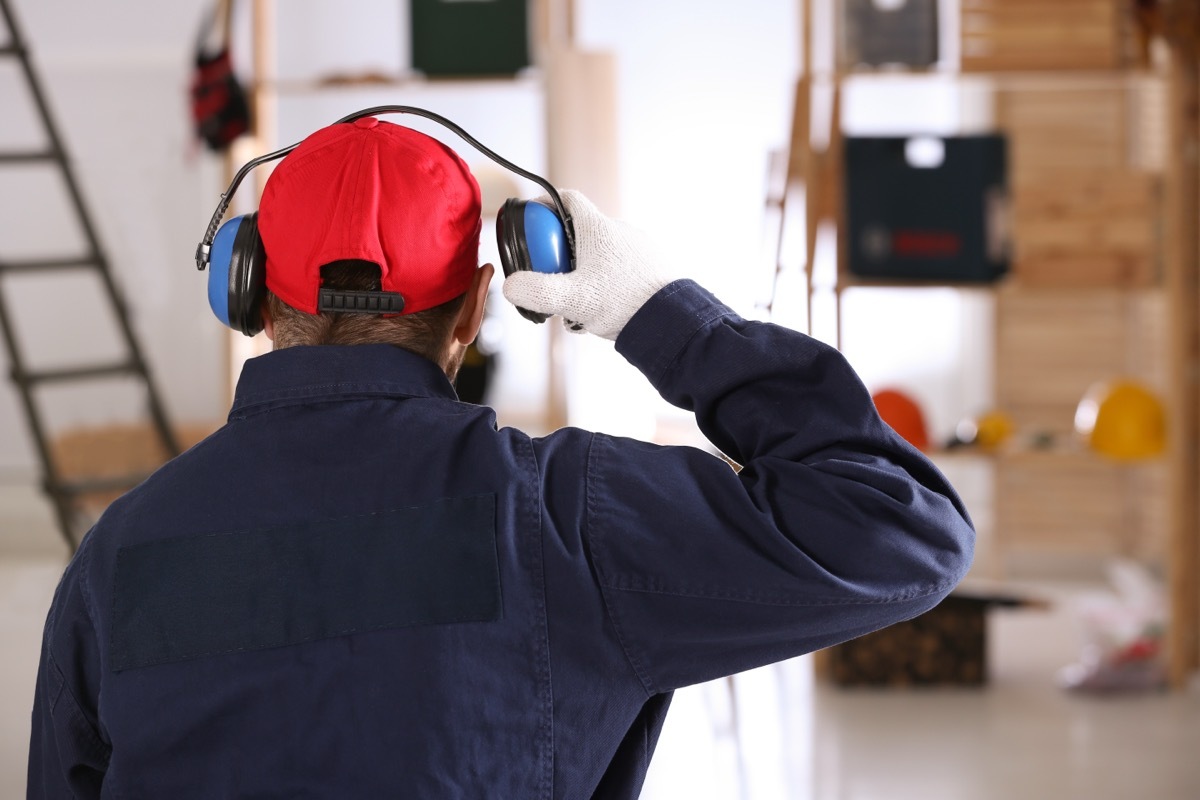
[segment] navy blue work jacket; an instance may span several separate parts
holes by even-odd
[[[64,574],[47,621],[34,709],[28,792],[31,798],[636,798],[674,689],[802,654],[919,614],[942,600],[970,565],[974,534],[962,504],[937,469],[881,422],[863,385],[838,352],[796,331],[741,319],[690,280],[660,290],[628,323],[616,347],[672,403],[692,411],[711,443],[745,468],[739,474],[711,453],[565,429],[539,439],[496,425],[491,409],[462,403],[435,364],[391,346],[298,347],[277,351],[246,363],[227,425],[114,503],[90,532]]]

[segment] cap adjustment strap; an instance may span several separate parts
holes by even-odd
[[[326,312],[375,315],[386,314],[402,314],[405,302],[401,294],[393,292],[361,291],[342,291],[326,288],[320,288],[318,298],[318,312]]]

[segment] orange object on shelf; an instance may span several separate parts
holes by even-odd
[[[874,394],[872,398],[882,419],[903,438],[915,447],[923,451],[929,450],[929,439],[924,416],[918,404],[908,395],[900,391],[892,389],[885,389]]]

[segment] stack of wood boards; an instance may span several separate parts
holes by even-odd
[[[1150,286],[1158,280],[1157,241],[1159,237],[1159,221],[1154,211],[1160,203],[1160,182],[1155,176],[1130,170],[1107,171],[1076,171],[1054,174],[1055,180],[1016,187],[1013,223],[1015,242],[1014,276],[1026,287]]]
[[[1158,281],[1158,246],[1161,203],[1160,176],[1135,167],[1135,150],[1154,146],[1142,136],[1132,136],[1132,86],[1118,80],[1039,84],[1030,82],[1001,84],[996,96],[997,123],[1008,135],[1013,206],[1014,276],[1017,283],[1030,287],[1142,287]]]
[[[1124,62],[1126,16],[1122,0],[962,0],[961,45],[961,67],[964,72],[1114,69]]]

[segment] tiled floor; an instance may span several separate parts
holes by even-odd
[[[1075,660],[1078,644],[1071,601],[1076,591],[1050,590],[1057,603],[1048,611],[993,611],[989,618],[992,682],[987,690],[846,690],[813,683],[808,658],[737,676],[733,682],[738,699],[739,725],[731,725],[728,685],[713,684],[678,696],[644,794],[645,800],[685,797],[695,800],[1150,800],[1197,800],[1200,796],[1200,691],[1097,697],[1065,693],[1054,684],[1058,668]]]
[[[647,800],[1067,800],[1197,800],[1200,796],[1200,692],[1118,698],[1090,698],[1065,694],[1053,685],[1055,671],[1075,657],[1078,644],[1068,606],[1058,603],[1056,611],[998,611],[991,614],[992,685],[983,691],[846,691],[813,683],[810,660],[801,659],[677,693],[643,797]],[[0,774],[0,800],[23,796],[31,689],[44,613],[62,568],[62,551],[43,508],[27,495],[0,488]]]

